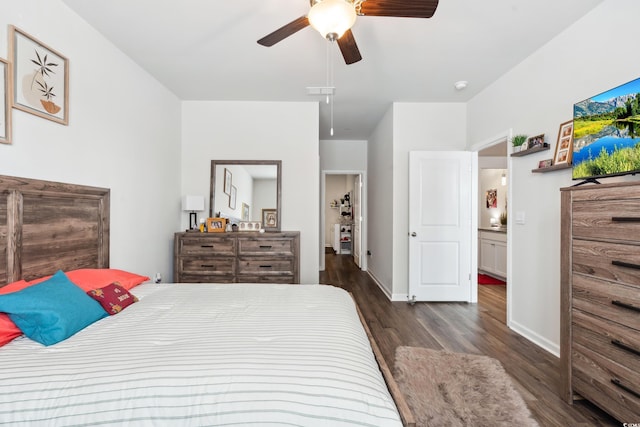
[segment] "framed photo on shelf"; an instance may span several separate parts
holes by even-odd
[[[68,125],[69,93],[69,66],[67,58],[45,44],[14,26],[9,26],[9,59],[13,65],[13,85],[12,104],[15,108],[61,124]]]
[[[10,64],[6,61],[0,58],[0,143],[11,144],[11,110],[10,97],[12,93],[12,88],[10,76]]]
[[[540,134],[542,135],[539,135],[528,138],[527,143],[527,149],[539,148],[544,146],[544,134]]]
[[[546,159],[540,161],[538,167],[539,169],[551,167],[552,165],[552,159]]]
[[[224,170],[224,193],[228,195],[231,195],[232,178],[232,174],[230,170],[226,168]]]
[[[235,210],[236,208],[237,189],[236,188],[235,186],[231,186],[231,189],[229,197],[229,208]]]
[[[207,226],[207,231],[210,232],[225,232],[226,224],[226,218],[221,218],[218,217],[214,218],[207,218],[206,224]]]
[[[573,136],[573,121],[568,121],[561,124],[559,129],[558,138],[555,150],[554,159],[554,164],[571,164],[572,158]]]
[[[265,230],[273,230],[277,229],[278,224],[277,211],[276,209],[262,209],[261,214],[262,212],[262,223]]]

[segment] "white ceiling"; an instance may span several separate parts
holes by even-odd
[[[320,139],[368,139],[375,126],[392,102],[466,102],[507,71],[604,0],[441,0],[435,15],[430,19],[359,17],[352,31],[364,60],[352,65],[345,65],[337,46],[325,40],[310,26],[269,48],[258,45],[256,40],[308,12],[309,0],[62,0],[181,99],[194,100],[320,101]],[[336,90],[334,108],[334,137],[329,136],[330,109],[320,97],[307,95],[306,86],[327,86],[327,63],[333,61]],[[470,82],[466,90],[457,91],[452,84],[459,80]]]

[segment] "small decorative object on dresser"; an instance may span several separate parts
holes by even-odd
[[[239,231],[258,231],[262,228],[261,226],[261,222],[257,221],[241,221],[239,224]]]
[[[277,209],[262,209],[262,223],[265,230],[276,230],[278,226]]]
[[[622,422],[640,419],[640,297],[640,182],[632,182],[563,188],[561,192],[561,342],[561,396],[571,403],[577,394],[589,400]]]
[[[222,218],[216,217],[218,218],[207,218],[207,231],[211,233],[215,232],[216,233],[221,233],[225,231],[226,223],[226,218]]]

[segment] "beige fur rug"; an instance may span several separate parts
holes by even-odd
[[[499,361],[490,357],[441,351],[414,347],[398,347],[396,351],[394,376],[409,405],[412,410],[418,426],[471,426],[475,427],[490,426],[538,426],[520,395],[514,387]]]

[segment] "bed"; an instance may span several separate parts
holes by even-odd
[[[336,426],[344,425],[385,426],[410,425],[414,422],[351,296],[343,290],[329,285],[201,284],[158,284],[146,282],[128,289],[139,300],[115,315],[103,317],[57,344],[46,346],[22,335],[0,348],[0,425],[265,425]],[[56,272],[92,269],[109,272],[109,189],[0,176],[0,286],[20,280],[33,280]]]

